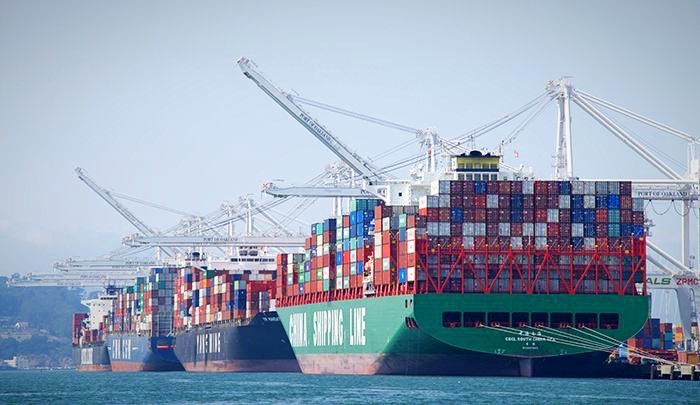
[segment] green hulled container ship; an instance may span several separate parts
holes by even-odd
[[[650,301],[645,288],[646,261],[643,202],[632,198],[630,182],[536,181],[506,181],[498,175],[498,157],[476,154],[456,157],[454,179],[436,181],[417,205],[387,205],[377,200],[354,200],[351,213],[313,225],[306,243],[306,254],[278,255],[277,309],[303,373],[323,374],[395,374],[543,376],[637,376],[638,370],[622,370],[606,363],[608,356],[624,341],[639,331],[648,317]]]

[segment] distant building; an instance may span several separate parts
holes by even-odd
[[[29,328],[29,323],[25,321],[20,321],[16,323],[15,326],[16,329],[25,329]]]
[[[24,356],[15,356],[11,359],[2,361],[8,366],[12,368],[21,369],[29,369],[29,359]]]

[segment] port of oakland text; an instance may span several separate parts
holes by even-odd
[[[366,307],[359,308],[350,308],[346,317],[341,309],[334,309],[315,311],[309,320],[306,313],[299,313],[291,314],[289,320],[289,334],[290,342],[293,347],[308,347],[308,332],[307,323],[310,319],[312,323],[312,343],[314,347],[341,346],[347,342],[350,346],[363,346],[366,344],[365,325]],[[345,328],[345,319],[349,320],[348,329]]]

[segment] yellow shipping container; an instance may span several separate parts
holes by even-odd
[[[674,336],[674,342],[682,342],[683,340],[683,334],[681,333],[675,333]]]

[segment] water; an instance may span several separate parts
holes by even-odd
[[[297,374],[249,373],[206,374],[194,373],[82,373],[70,371],[19,371],[15,372],[0,372],[0,403],[78,404],[83,403],[121,404],[164,403],[283,403],[287,404],[368,403],[506,403],[540,404],[549,403],[585,404],[596,403],[700,403],[700,382],[659,380],[585,379],[489,378],[374,376],[318,376]]]

